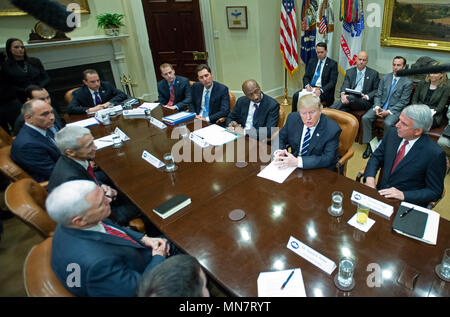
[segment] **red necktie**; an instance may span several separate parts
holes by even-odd
[[[403,144],[399,150],[395,158],[392,169],[391,170],[391,174],[392,174],[397,166],[403,158],[405,154],[405,150],[407,143],[408,145],[408,140],[405,140]]]
[[[124,233],[116,229],[101,222],[101,223],[105,229],[107,234],[122,238],[137,244],[137,242],[131,238],[131,237]]]
[[[92,177],[98,186],[98,182],[95,176],[92,166],[91,167],[90,162],[87,169],[88,172]]]
[[[173,84],[169,85],[171,86],[170,89],[170,96],[169,101],[167,105],[172,106],[174,102],[175,96],[174,88]]]

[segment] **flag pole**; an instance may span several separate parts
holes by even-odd
[[[285,76],[285,82],[284,95],[284,99],[281,105],[282,106],[289,106],[289,103],[287,97],[287,71],[285,67],[284,66]]]

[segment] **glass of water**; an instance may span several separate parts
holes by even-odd
[[[115,133],[113,133],[112,138],[113,142],[113,146],[114,148],[118,148],[122,146],[122,140],[120,136],[121,135],[119,135]]]
[[[343,211],[342,209],[343,197],[344,197],[342,192],[336,191],[332,193],[332,204],[330,208],[330,213],[333,215],[338,216],[342,215]]]
[[[177,166],[175,165],[173,157],[171,153],[165,153],[163,157],[165,165],[166,165],[166,171],[168,172],[172,172],[176,170],[177,168]]]
[[[353,282],[353,276],[355,267],[355,263],[353,259],[349,257],[345,257],[341,259],[339,263],[338,276],[337,280],[339,284],[340,285],[345,288],[347,288],[351,286]]]
[[[443,258],[441,264],[440,272],[442,276],[443,277],[448,280],[449,278],[450,280],[450,248],[449,248],[444,251],[444,253]]]

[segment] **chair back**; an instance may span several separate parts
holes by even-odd
[[[280,107],[279,114],[279,118],[278,123],[277,125],[280,130],[283,127],[285,119],[286,114],[285,113],[285,112],[282,107]]]
[[[11,159],[10,155],[11,149],[11,144],[0,148],[0,170],[10,181],[14,182],[18,180],[31,177]]]
[[[46,238],[52,235],[56,227],[56,222],[50,218],[45,209],[45,203],[48,193],[39,183],[30,178],[27,178],[16,181],[8,186],[5,192],[5,202],[10,211],[26,224],[35,229],[45,238]]]
[[[340,137],[340,139],[338,151],[339,155],[344,156],[351,147],[354,142],[359,126],[358,120],[352,115],[348,113],[341,111],[333,109],[327,108],[322,109],[322,113],[337,122],[342,130]]]
[[[34,246],[29,252],[25,260],[23,272],[25,288],[28,297],[74,297],[61,283],[56,276],[51,267],[52,240],[51,236],[39,244]]]
[[[81,87],[76,87],[71,89],[66,92],[64,97],[67,104],[68,105],[69,105],[73,98],[73,97],[72,93],[76,90],[80,88]]]
[[[231,113],[233,109],[236,102],[236,98],[235,94],[230,91],[229,90],[230,104],[230,111]]]
[[[11,145],[13,140],[11,136],[2,128],[4,127],[0,127],[0,148],[9,145]]]

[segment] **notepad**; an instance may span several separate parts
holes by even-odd
[[[208,145],[217,146],[223,145],[232,141],[239,137],[235,134],[227,131],[227,129],[215,124],[199,129],[191,133],[194,136],[190,139],[194,141],[198,139],[204,140]]]
[[[164,121],[168,124],[172,125],[187,121],[191,119],[195,118],[196,114],[192,112],[182,111],[183,112],[176,113],[172,115],[164,117],[161,119]]]
[[[180,194],[172,198],[160,205],[154,208],[153,211],[157,214],[162,218],[165,219],[191,203],[191,199],[189,197]]]
[[[283,289],[280,288],[290,275],[293,269],[287,270],[268,272],[261,272],[258,277],[257,281],[258,297],[306,297],[305,287],[302,275],[302,272],[300,268],[296,268],[292,276],[289,281]]]

